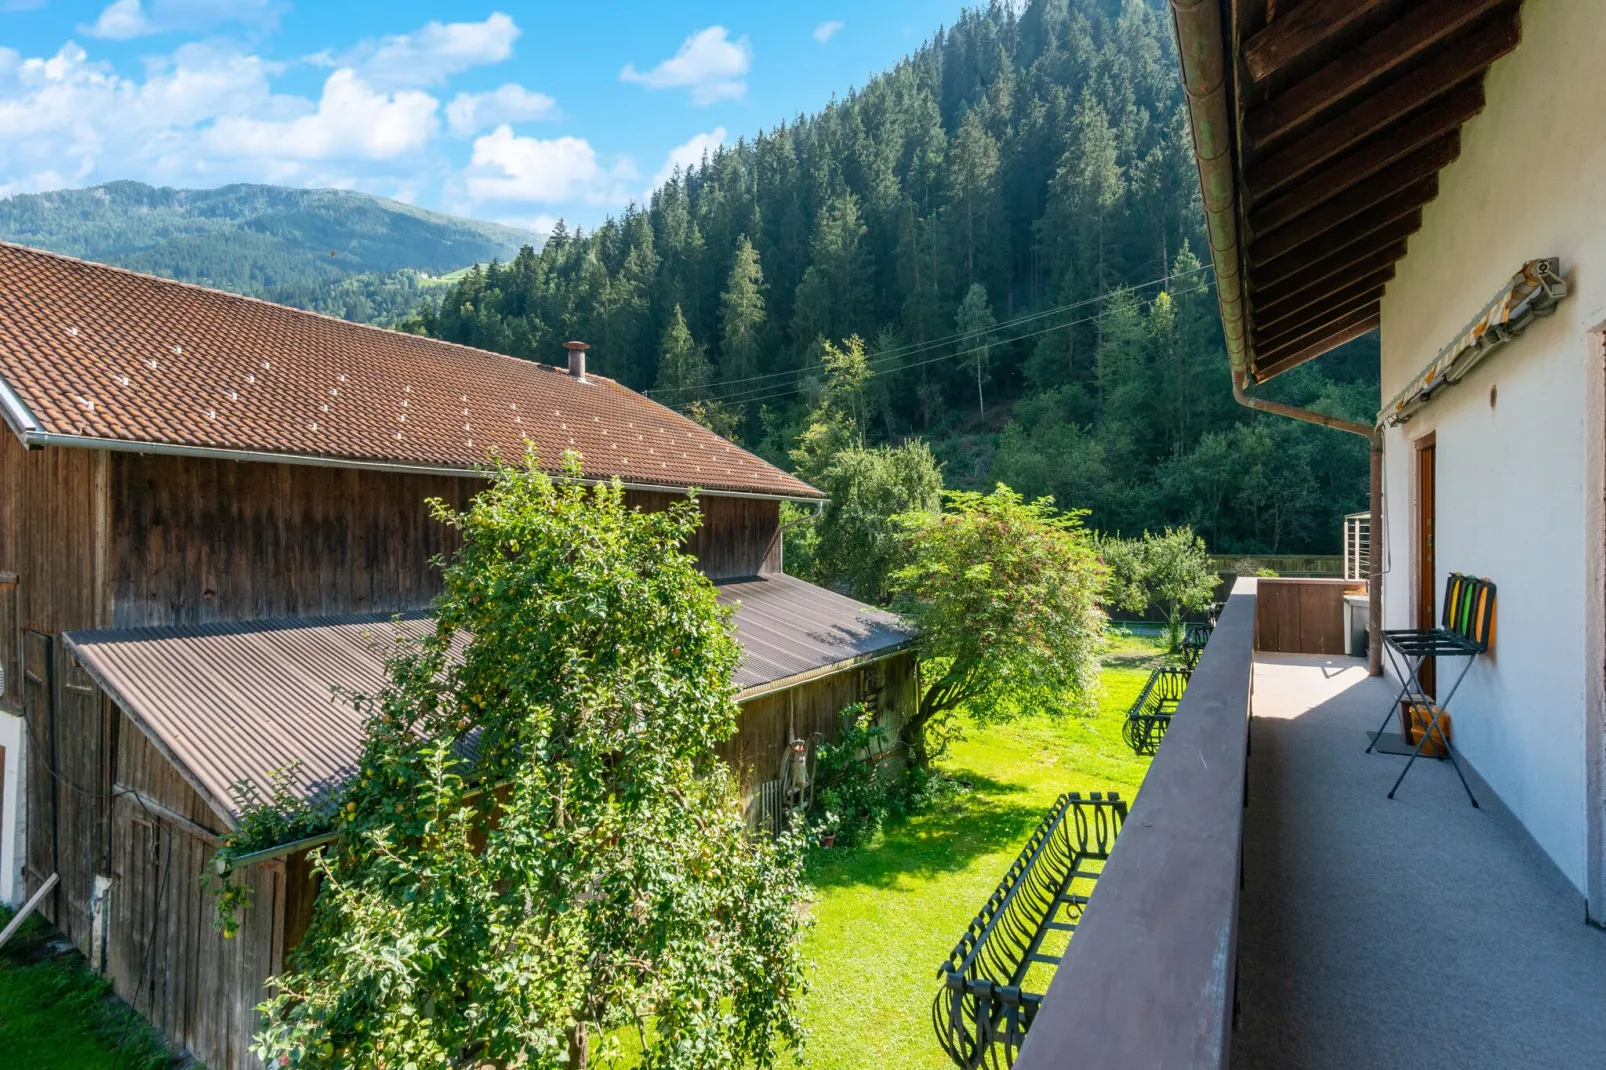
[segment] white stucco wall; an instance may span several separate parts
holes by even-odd
[[[19,717],[0,711],[0,746],[5,752],[3,794],[0,794],[0,902],[20,905],[23,890],[22,873],[24,838],[26,827],[24,802],[25,798],[24,724]]]
[[[1596,0],[1544,0],[1523,6],[1521,46],[1494,66],[1486,79],[1487,109],[1463,128],[1461,157],[1441,175],[1441,185],[1382,305],[1382,394],[1391,399],[1528,259],[1558,255],[1573,290],[1556,311],[1386,437],[1385,492],[1389,548],[1383,598],[1386,628],[1413,626],[1414,438],[1436,432],[1437,598],[1450,570],[1485,576],[1498,584],[1498,619],[1494,654],[1478,663],[1451,705],[1457,745],[1582,893],[1597,871],[1587,746],[1595,683],[1589,674],[1601,627],[1599,468],[1592,457],[1602,441],[1600,362],[1590,333],[1606,319],[1606,67],[1597,54],[1606,36],[1606,4]],[[1447,662],[1439,671],[1441,697],[1459,667]]]

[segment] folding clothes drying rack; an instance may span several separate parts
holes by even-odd
[[[1425,694],[1417,675],[1426,658],[1463,658],[1461,670],[1443,701],[1432,703],[1433,716],[1387,797],[1392,798],[1429,739],[1433,736],[1454,695],[1478,656],[1488,651],[1494,623],[1496,588],[1492,582],[1453,572],[1447,579],[1441,627],[1426,629],[1387,630],[1382,633],[1385,650],[1390,652],[1391,661],[1399,668],[1403,686],[1367,750],[1370,754],[1401,703],[1409,697],[1414,701]],[[1440,735],[1445,750],[1474,808],[1479,806],[1446,736]]]

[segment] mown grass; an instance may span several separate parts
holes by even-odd
[[[939,1070],[948,1065],[934,1038],[929,1016],[938,966],[1009,866],[1048,807],[1062,791],[1116,791],[1129,800],[1136,794],[1149,760],[1133,756],[1119,735],[1125,713],[1158,657],[1154,644],[1129,637],[1107,657],[1099,711],[1088,717],[1029,716],[1004,724],[971,728],[940,765],[944,773],[971,788],[884,832],[875,844],[859,849],[816,851],[810,861],[810,879],[817,892],[806,952],[815,965],[806,1015],[810,1038],[802,1065],[814,1070]]]
[[[127,1006],[110,993],[108,983],[91,972],[78,952],[63,947],[49,925],[35,914],[0,951],[0,1065],[10,1070],[100,1070],[118,1065],[119,1070],[164,1070],[173,1063],[159,1036],[140,1017],[130,1020]],[[11,917],[11,910],[0,906],[0,926]],[[118,1048],[126,1033],[118,1063]]]

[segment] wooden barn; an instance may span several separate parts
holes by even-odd
[[[173,1041],[213,1068],[247,1066],[258,1005],[310,915],[313,893],[303,851],[264,857],[241,875],[256,893],[235,939],[220,937],[202,877],[238,810],[231,786],[299,760],[298,791],[311,795],[345,779],[360,748],[360,724],[329,688],[377,684],[389,635],[422,619],[440,582],[431,557],[453,551],[452,532],[429,518],[426,498],[462,505],[484,484],[475,467],[492,451],[519,457],[529,441],[556,467],[566,449],[579,452],[586,479],[620,479],[641,508],[660,508],[695,486],[705,521],[689,548],[735,612],[744,716],[724,755],[737,767],[756,822],[791,739],[830,738],[846,703],[867,701],[894,731],[915,692],[909,637],[894,618],[781,573],[780,502],[819,502],[817,490],[614,381],[586,373],[581,349],[565,369],[360,325],[2,243],[0,247],[0,527],[0,894],[17,903],[57,876],[40,909]]]

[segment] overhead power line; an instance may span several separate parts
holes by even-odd
[[[881,363],[911,353],[927,351],[958,340],[972,337],[978,333],[990,333],[1102,302],[1122,291],[1134,292],[1180,279],[1185,279],[1209,268],[1207,263],[1196,268],[1104,292],[1095,296],[1055,307],[1021,315],[995,324],[981,331],[957,332],[951,335],[877,352],[870,363]],[[746,383],[753,383],[803,374],[798,368],[727,381],[719,385],[725,387]],[[655,388],[644,391],[648,396],[660,399],[665,396],[695,391],[700,388],[688,387]]]
[[[889,374],[974,354],[995,346],[1023,340],[1071,327],[1097,322],[1107,317],[1111,311],[1106,310],[1094,315],[1057,324],[1008,338],[914,362],[899,363],[891,367],[871,369],[870,376]],[[799,382],[791,385],[773,384],[722,395],[713,395],[698,400],[710,402],[727,401],[740,404],[759,402],[792,395],[810,389],[807,383]],[[1199,285],[1175,292],[1172,296],[1182,296],[1212,289],[1215,281],[1212,277]],[[795,371],[789,374],[807,377],[808,373]],[[972,338],[975,331],[959,337]]]

